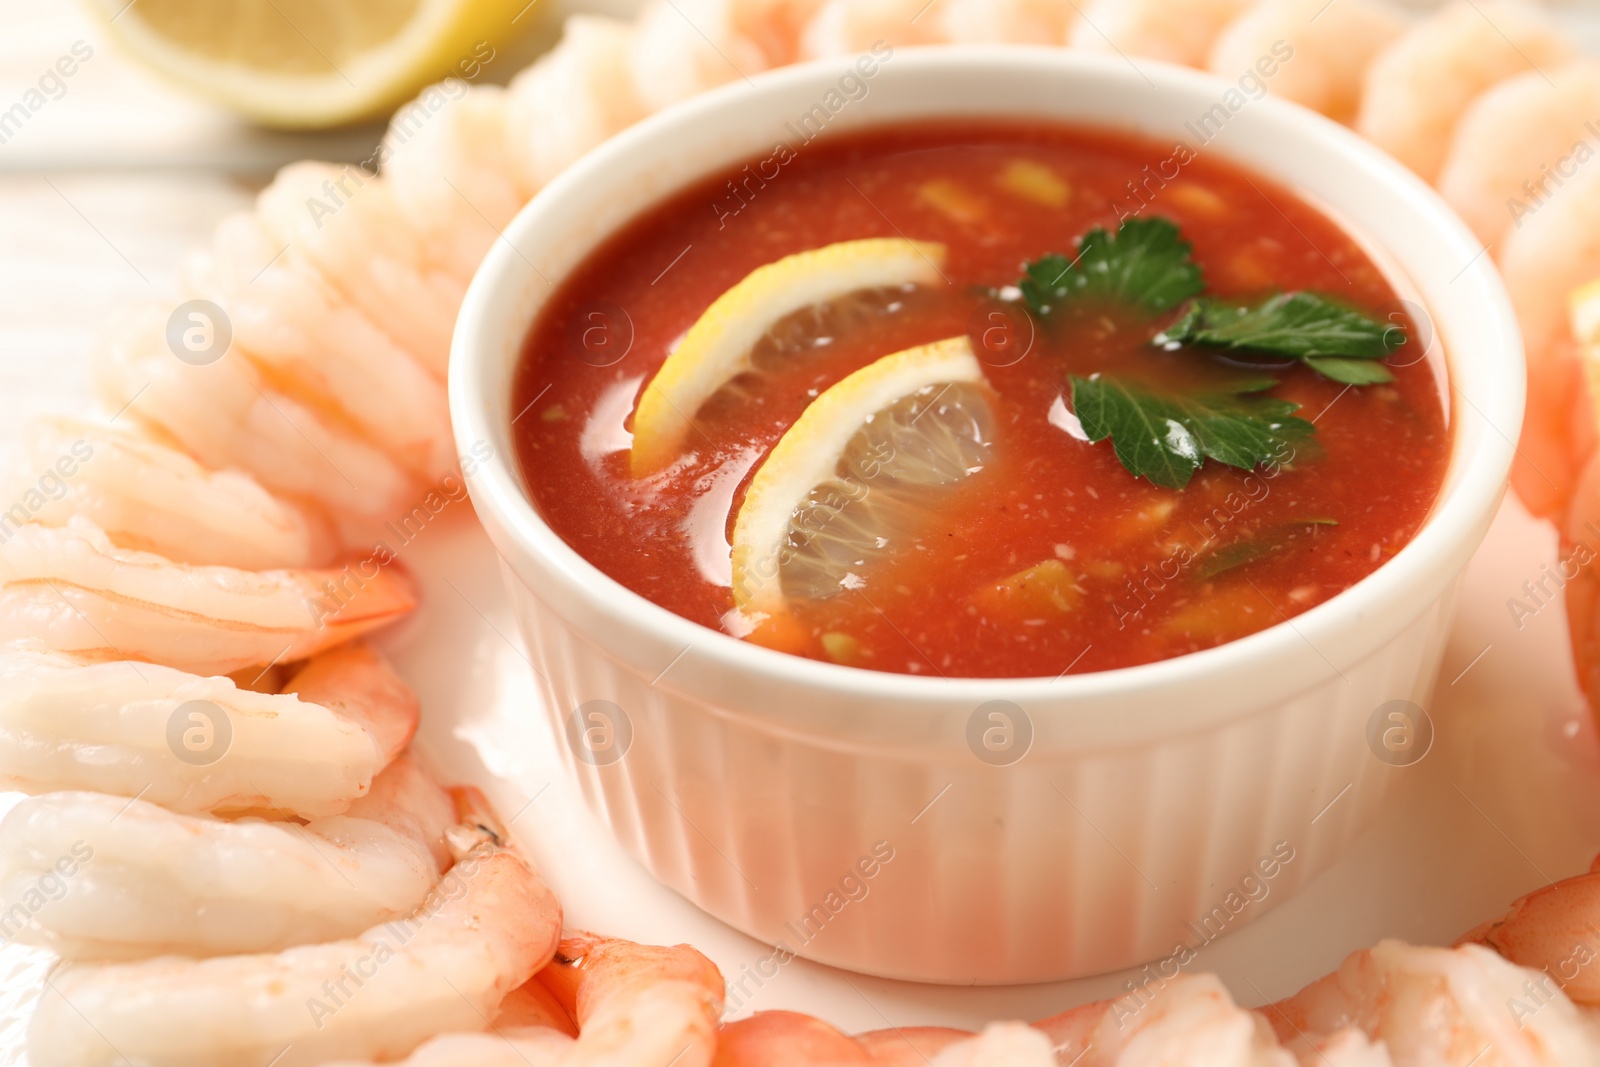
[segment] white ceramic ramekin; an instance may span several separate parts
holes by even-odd
[[[524,490],[509,437],[509,384],[528,326],[559,280],[603,239],[658,199],[719,168],[767,153],[840,85],[846,60],[785,69],[699,98],[629,129],[566,171],[519,215],[472,282],[456,331],[450,373],[451,411],[462,454],[494,453],[468,480],[473,501],[499,552],[556,733],[592,807],[626,847],[667,884],[712,914],[764,941],[837,966],[896,978],[953,983],[1006,983],[1067,978],[1164,958],[1251,919],[1325,869],[1376,815],[1391,768],[1368,746],[1369,721],[1392,699],[1428,704],[1459,577],[1497,509],[1520,426],[1524,369],[1512,312],[1486,256],[1430,189],[1344,128],[1274,99],[1249,100],[1232,84],[1173,68],[1034,49],[904,50],[883,61],[861,97],[828,114],[830,131],[941,116],[1024,116],[1108,126],[1195,144],[1189,123],[1226,112],[1223,131],[1206,147],[1321,201],[1393,260],[1428,307],[1450,364],[1454,453],[1443,495],[1424,529],[1398,556],[1348,591],[1290,621],[1216,649],[1132,669],[1054,679],[957,680],[867,672],[786,656],[696,626],[633,594],[591,566],[544,525]]]

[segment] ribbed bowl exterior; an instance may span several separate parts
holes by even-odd
[[[1441,343],[1423,349],[1447,383],[1454,452],[1439,503],[1413,540],[1366,579],[1291,620],[1210,650],[1128,669],[1048,679],[941,679],[851,670],[759,649],[671,614],[604,576],[550,530],[531,504],[515,460],[509,388],[529,326],[559,281],[646,204],[793,136],[792,124],[854,75],[850,58],[779,70],[689,101],[621,133],[554,180],[509,226],[469,288],[453,341],[449,397],[459,453],[492,458],[463,468],[475,507],[499,553],[550,717],[590,805],[622,843],[664,882],[715,916],[781,949],[851,969],[919,981],[1006,983],[1069,978],[1151,960],[1161,974],[1196,946],[1253,919],[1328,867],[1381,809],[1390,757],[1378,740],[1398,699],[1427,707],[1456,588],[1502,497],[1522,414],[1524,368],[1510,302],[1480,245],[1425,184],[1347,129],[1267,95],[1234,109],[1214,149],[1311,199],[1364,241]],[[894,52],[828,128],[944,117],[1003,115],[1131,129],[1165,141],[1192,138],[1192,117],[1216,114],[1237,87],[1193,72],[1053,49],[967,48]]]
[[[976,756],[958,720],[893,745],[855,743],[780,727],[764,714],[759,691],[742,706],[721,706],[674,693],[670,678],[634,669],[572,628],[519,577],[508,575],[529,653],[541,675],[551,724],[591,809],[656,877],[706,911],[759,940],[827,964],[886,977],[961,984],[1035,982],[1088,975],[1171,957],[1253,920],[1329,866],[1377,814],[1391,770],[1368,746],[1368,721],[1386,701],[1406,698],[1426,707],[1449,619],[1448,597],[1428,606],[1377,652],[1286,702],[1254,707],[1248,688],[1237,693],[1240,714],[1225,725],[1148,743],[1088,748],[1039,727],[1027,753],[1009,766],[993,766]],[[580,731],[600,729],[593,747]]]

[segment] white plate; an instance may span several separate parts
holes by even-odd
[[[1573,679],[1560,600],[1517,625],[1507,604],[1557,558],[1554,534],[1509,502],[1470,571],[1433,713],[1437,735],[1433,751],[1407,773],[1389,816],[1338,865],[1296,898],[1201,950],[1193,969],[1219,972],[1242,1004],[1274,1000],[1333,968],[1346,953],[1385,937],[1444,944],[1532,888],[1585,869],[1600,840],[1600,746]],[[426,716],[418,745],[441,773],[485,788],[560,895],[570,925],[648,942],[693,944],[713,958],[734,986],[769,950],[708,917],[654,881],[602,833],[560,771],[491,552],[465,505],[456,505],[399,554],[424,591],[424,609],[383,641],[422,698]],[[68,175],[8,174],[6,146],[0,148],[0,415],[11,434],[20,416],[40,408],[88,407],[87,347],[106,306],[164,292],[182,248],[200,240],[226,211],[245,206],[250,192],[213,173]],[[1122,990],[1128,974],[1044,986],[974,989],[929,987],[855,976],[796,960],[761,987],[745,976],[740,1013],[779,1008],[809,1012],[850,1031],[906,1024],[974,1025],[995,1017],[1037,1017]],[[0,1064],[18,1063],[22,1026],[49,957],[10,946],[0,951]],[[27,38],[33,45],[0,51],[0,83],[21,84],[76,36],[87,36],[69,7]],[[70,91],[92,104],[125,88],[126,74],[104,50],[82,79]],[[0,0],[0,20],[38,16],[19,0]],[[70,95],[39,120],[71,120]],[[147,109],[163,98],[151,91],[139,103]]]

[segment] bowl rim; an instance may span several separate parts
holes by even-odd
[[[1269,93],[1249,104],[1259,115],[1339,153],[1388,189],[1399,205],[1417,214],[1438,240],[1467,264],[1450,284],[1467,286],[1484,321],[1476,325],[1472,347],[1499,351],[1498,364],[1476,369],[1487,381],[1472,409],[1495,433],[1478,433],[1469,458],[1459,413],[1455,347],[1446,350],[1452,445],[1445,485],[1423,525],[1398,554],[1343,591],[1305,612],[1219,646],[1139,665],[1077,675],[1009,677],[945,677],[854,668],[767,649],[683,618],[624,586],[582,557],[545,523],[522,484],[519,460],[498,447],[465,478],[475,507],[514,573],[517,555],[531,555],[620,626],[645,630],[657,647],[692,649],[707,667],[744,679],[763,679],[802,687],[807,693],[917,706],[963,707],[1003,698],[1027,706],[1095,703],[1140,692],[1171,694],[1313,648],[1336,675],[1344,673],[1321,652],[1322,642],[1407,600],[1404,593],[1440,583],[1429,575],[1430,559],[1482,534],[1505,492],[1523,414],[1524,370],[1522,342],[1510,301],[1482,246],[1431,187],[1350,129]],[[854,55],[778,68],[704,93],[648,117],[606,141],[560,173],[508,223],[473,277],[456,322],[449,365],[449,402],[458,452],[468,456],[474,442],[497,440],[492,362],[496,310],[531,265],[518,240],[602,173],[629,170],[631,157],[647,144],[700,126],[714,128],[720,113],[791,92],[798,86],[832,87]],[[1122,60],[1051,47],[976,45],[896,48],[875,77],[977,76],[994,67],[1058,68],[1100,82],[1107,92],[1139,80],[1179,101],[1202,91],[1211,100],[1235,85],[1207,74],[1154,61],[1133,68]],[[611,228],[583,246],[588,255],[617,229]],[[1304,691],[1326,679],[1319,675],[1283,691]],[[630,219],[660,200],[642,200]],[[1383,644],[1383,637],[1368,637],[1367,652]],[[1248,171],[1263,172],[1255,163],[1233,160]],[[528,328],[517,328],[517,352]],[[513,543],[500,545],[497,528]],[[1117,128],[1114,115],[1102,127]]]

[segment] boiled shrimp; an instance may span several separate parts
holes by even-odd
[[[636,1064],[654,1067],[707,1067],[716,1052],[716,1025],[725,991],[721,975],[710,961],[689,946],[656,947],[581,934],[563,939],[556,954],[556,963],[540,974],[540,979],[577,1024],[579,1031],[578,1044],[565,1064]]]
[[[0,650],[0,786],[30,793],[83,790],[141,799],[175,812],[193,814],[266,809],[309,819],[339,814],[369,791],[373,778],[408,745],[418,722],[418,700],[378,654],[359,641],[319,654],[294,677],[286,694],[253,692],[224,677],[203,677],[148,663],[99,661],[49,650],[40,642],[23,640]]]
[[[292,499],[310,501],[334,524],[345,543],[366,546],[378,535],[384,523],[407,512],[418,496],[414,479],[398,463],[355,434],[273,388],[250,362],[232,351],[207,365],[192,365],[175,358],[163,337],[168,311],[151,303],[128,309],[114,320],[94,358],[95,383],[104,402],[121,417],[183,450],[207,468],[244,470],[270,491]]]
[[[891,47],[939,43],[947,40],[945,26],[926,0],[827,0],[802,32],[800,43],[800,58],[813,59],[862,53],[870,50],[881,42]]]
[[[177,814],[143,800],[79,792],[50,793],[23,799],[0,822],[0,900],[13,909],[50,876],[63,856],[80,856],[81,867],[65,881],[65,891],[11,933],[14,940],[48,948],[68,959],[134,959],[160,955],[210,956],[268,951],[351,936],[371,926],[410,914],[439,879],[443,834],[455,817],[448,796],[403,758],[377,776],[368,795],[353,802],[345,813],[300,823],[249,818],[226,820]]]
[[[1071,0],[940,0],[929,15],[938,17],[943,37],[954,43],[995,43],[1045,45],[1065,45],[1079,17],[1078,9]]]
[[[1523,502],[1537,515],[1557,515],[1565,509],[1593,445],[1596,415],[1584,379],[1582,357],[1571,320],[1569,294],[1600,275],[1600,166],[1580,174],[1534,214],[1527,217],[1507,235],[1500,256],[1501,271],[1523,334],[1528,366],[1528,400],[1523,432],[1512,480]]]
[[[788,1067],[822,1063],[843,1067],[910,1067],[926,1064],[934,1055],[975,1036],[969,1032],[945,1028],[913,1027],[876,1031],[851,1037],[815,1018],[788,1011],[767,1011],[721,1026],[713,1067]]]
[[[1351,1025],[1385,1046],[1396,1064],[1579,1065],[1600,1062],[1590,1025],[1570,1000],[1542,976],[1517,966],[1481,945],[1467,944],[1454,949],[1415,947],[1391,940],[1350,955],[1335,972],[1262,1011],[1286,1044],[1299,1050]]]
[[[43,417],[22,432],[22,451],[11,471],[13,486],[5,498],[18,500],[20,515],[0,515],[0,536],[6,536],[26,521],[61,527],[75,514],[91,520],[121,547],[151,552],[184,563],[255,569],[317,567],[333,562],[337,549],[333,533],[319,513],[271,494],[243,472],[208,470],[184,453],[128,431],[70,416]]]
[[[1149,58],[1194,67],[1204,67],[1221,32],[1254,4],[1255,0],[1093,0],[1083,6],[1083,15],[1072,31],[1070,43],[1075,48]]]
[[[759,46],[738,31],[732,0],[651,0],[638,15],[629,45],[629,62],[634,86],[647,109],[658,110],[725,83],[746,78],[766,68],[766,58]]]
[[[776,67],[792,63],[799,57],[800,37],[804,28],[814,17],[824,0],[731,0],[734,28],[761,49],[767,66]]]
[[[866,1054],[869,1062],[874,1067],[916,1067],[948,1048],[974,1036],[971,1032],[943,1027],[900,1027],[857,1034],[854,1039]]]
[[[979,1035],[951,1044],[929,1061],[934,1067],[1055,1067],[1057,1060],[1051,1043],[1042,1032],[1019,1022],[990,1023]]]
[[[489,1032],[441,1034],[426,1041],[404,1059],[384,1061],[392,1067],[565,1067],[577,1045],[572,1037],[547,1028],[506,1028],[496,1025]],[[322,1067],[376,1067],[373,1061],[337,1060]]]
[[[766,1011],[722,1026],[718,1033],[714,1067],[800,1067],[820,1063],[844,1067],[865,1067],[872,1062],[868,1052],[855,1040],[818,1019],[798,1013],[785,1011]]]
[[[1356,130],[1431,182],[1437,178],[1449,147],[1451,133],[1470,102],[1495,84],[1519,74],[1560,67],[1576,56],[1576,49],[1539,10],[1519,0],[1456,0],[1419,22],[1376,57],[1366,71]]]
[[[1180,973],[1152,990],[1147,989],[1112,1000],[1090,1004],[1034,1024],[1049,1037],[1062,1062],[1074,1062],[1083,1067],[1165,1067],[1169,1065],[1237,1065],[1241,1067],[1292,1067],[1294,1059],[1280,1047],[1270,1027],[1256,1014],[1238,1007],[1214,974],[1189,975]]]
[[[1561,559],[1577,562],[1576,572],[1563,589],[1567,616],[1569,639],[1579,683],[1591,710],[1600,715],[1600,581],[1593,555],[1600,545],[1600,459],[1591,457],[1575,488],[1573,503],[1561,520]],[[1590,392],[1580,383],[1576,391],[1583,397]],[[1582,555],[1578,546],[1586,546],[1588,556]],[[1595,426],[1592,421],[1587,424],[1591,434]]]
[[[416,605],[409,581],[393,567],[371,568],[371,577],[351,571],[313,570],[246,571],[230,568],[179,564],[152,554],[116,548],[101,530],[79,517],[61,529],[27,524],[0,544],[0,642],[37,637],[54,649],[109,659],[149,660],[194,673],[215,674],[313,655],[404,616]]]
[[[634,27],[629,22],[596,16],[574,16],[568,19],[559,45],[513,78],[508,87],[509,104],[510,154],[522,187],[530,196],[586,152],[648,113],[630,71],[630,50]]]
[[[255,213],[237,213],[219,224],[209,247],[190,255],[182,273],[189,292],[211,299],[227,311],[233,330],[233,343],[279,391],[348,428],[387,454],[424,484],[433,484],[454,470],[455,462],[443,384],[335,287],[329,285],[294,245],[268,233]]]
[[[1600,957],[1600,936],[1594,931],[1600,915],[1600,856],[1588,873],[1562,880],[1517,899],[1504,916],[1483,924],[1465,936],[1462,943],[1478,943],[1493,949],[1511,963],[1541,973],[1540,988],[1559,987],[1571,1001],[1587,1008],[1600,1007],[1600,976],[1593,965]]]
[[[266,233],[313,264],[320,275],[442,382],[445,376],[451,335],[464,290],[463,281],[435,266],[415,232],[405,225],[386,180],[354,167],[300,161],[283,168],[257,198],[255,213]]]
[[[557,900],[523,860],[489,842],[466,852],[408,919],[377,926],[352,939],[264,954],[198,959],[168,957],[136,963],[72,966],[56,973],[45,990],[28,1032],[28,1058],[35,1067],[107,1067],[128,1061],[160,1067],[306,1067],[339,1058],[391,1060],[402,1057],[438,1033],[481,1031],[505,997],[551,960],[562,923]]]
[[[498,86],[469,87],[459,82],[436,112],[418,111],[419,103],[401,107],[392,119],[383,145],[383,171],[392,191],[394,203],[431,258],[463,283],[470,280],[483,258],[528,197],[517,181],[510,153],[509,96]]]
[[[1547,71],[1529,71],[1503,81],[1477,96],[1458,121],[1436,183],[1439,192],[1472,228],[1479,240],[1498,254],[1508,236],[1565,199],[1564,184],[1580,176],[1600,149],[1587,125],[1600,115],[1600,61],[1583,61]]]
[[[1263,0],[1226,27],[1218,36],[1207,62],[1209,70],[1230,81],[1257,69],[1257,64],[1269,56],[1278,60],[1277,70],[1267,83],[1271,92],[1342,121],[1353,119],[1360,101],[1363,76],[1373,59],[1405,30],[1406,22],[1394,8],[1380,0],[1343,0],[1330,4],[1325,0]],[[1292,53],[1289,57],[1281,54],[1286,46]]]

